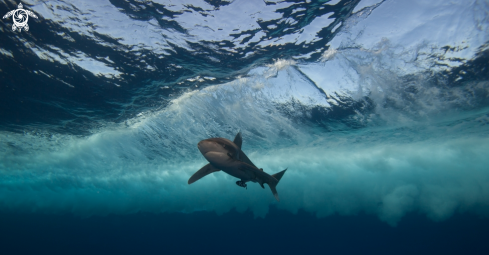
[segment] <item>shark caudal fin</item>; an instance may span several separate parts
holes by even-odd
[[[287,169],[286,167],[286,169],[282,171],[272,175],[276,180],[277,178],[277,181],[281,181],[280,180],[284,174]]]
[[[276,188],[276,183],[275,185],[273,184],[269,184],[269,186],[274,196],[277,201],[280,201],[279,198]]]
[[[276,180],[276,183],[274,180],[272,183],[268,183],[269,186],[273,194],[277,201],[281,201],[279,199],[278,193],[276,189],[276,187],[287,169],[286,169],[282,171],[272,175]]]

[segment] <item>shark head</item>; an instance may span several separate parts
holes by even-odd
[[[214,139],[207,139],[199,142],[197,146],[200,152],[204,155],[208,153],[208,152],[217,151],[225,151],[224,147],[217,141],[214,141]]]
[[[223,138],[212,138],[204,140],[203,140],[199,142],[197,146],[198,146],[199,151],[204,155],[210,152],[215,152],[233,155],[236,155],[239,151],[240,150],[234,143],[227,139]]]

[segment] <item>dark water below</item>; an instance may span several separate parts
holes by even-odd
[[[81,218],[67,215],[17,214],[1,214],[2,230],[2,250],[8,254],[83,254],[91,253],[102,254],[260,254],[276,253],[289,254],[303,253],[336,254],[435,254],[486,254],[489,250],[488,237],[489,221],[465,214],[456,216],[445,222],[434,222],[421,215],[413,214],[406,215],[396,228],[392,228],[375,217],[363,214],[352,216],[331,216],[321,219],[302,211],[297,214],[292,214],[272,207],[265,219],[254,219],[252,212],[240,213],[233,211],[220,216],[209,212],[196,212],[191,214],[173,213],[158,214],[146,213],[100,217]]]

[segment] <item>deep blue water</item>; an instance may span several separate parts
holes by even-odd
[[[489,2],[484,0],[443,1],[367,0],[299,1],[212,0],[178,1],[23,1],[23,8],[38,16],[28,18],[29,29],[12,31],[13,17],[0,20],[0,252],[8,254],[230,254],[261,253],[400,254],[488,254],[489,233]],[[268,188],[251,183],[246,190],[235,185],[236,179],[219,171],[188,186],[187,178],[207,163],[195,146],[201,140],[213,137],[233,138],[239,130],[243,136],[243,150],[257,166],[270,174],[289,168],[277,187],[281,200],[277,203]],[[3,15],[19,8],[18,2],[1,1],[0,10]]]
[[[302,253],[337,254],[466,254],[488,254],[487,234],[488,221],[466,215],[457,215],[447,221],[436,223],[423,216],[412,214],[408,215],[394,228],[382,223],[374,217],[361,214],[353,216],[331,216],[320,219],[311,214],[300,211],[297,215],[273,208],[265,219],[254,219],[252,212],[240,213],[233,211],[220,216],[208,212],[199,212],[191,214],[174,213],[156,214],[141,213],[125,215],[98,216],[82,219],[66,215],[19,214],[13,215],[2,214],[1,221],[2,227],[10,231],[2,231],[1,237],[8,254],[38,254],[42,251],[59,254],[65,253],[76,254],[96,253],[101,254],[258,254],[279,253],[291,254]],[[250,241],[251,245],[243,244]]]

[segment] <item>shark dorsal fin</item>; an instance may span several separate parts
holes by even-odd
[[[238,132],[233,142],[233,143],[237,145],[240,150],[239,154],[236,158],[243,162],[244,162],[254,167],[256,167],[246,155],[241,149],[242,147],[242,139],[241,132]]]
[[[240,132],[238,132],[233,142],[233,143],[237,145],[240,150],[242,146],[242,137]]]

